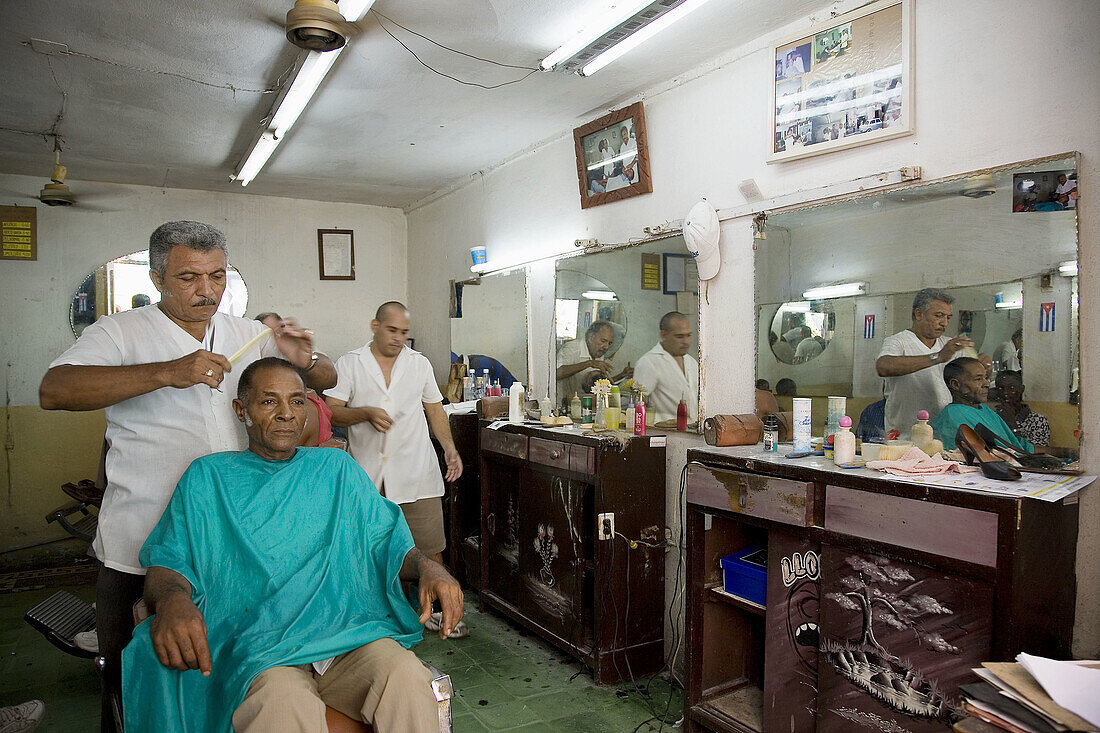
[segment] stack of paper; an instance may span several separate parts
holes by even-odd
[[[983,681],[970,685],[961,685],[960,690],[966,697],[964,707],[967,713],[996,727],[1014,733],[1061,733],[1066,731],[1100,733],[1100,662],[1063,662],[1020,653],[1017,663],[984,663],[982,668],[974,670]]]

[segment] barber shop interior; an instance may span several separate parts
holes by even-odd
[[[1100,3],[1093,0],[406,0],[181,0],[171,3],[0,0],[0,358],[4,389],[0,483],[0,733],[363,733],[522,731],[617,733],[1100,733],[1100,194]]]

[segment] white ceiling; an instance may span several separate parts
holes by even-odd
[[[250,90],[274,89],[299,52],[286,41],[280,23],[293,0],[179,0],[175,1],[0,0],[0,128],[48,132],[68,94],[60,130],[69,178],[406,207],[532,145],[593,119],[641,90],[668,79],[821,7],[821,0],[714,0],[591,78],[559,73],[537,73],[522,82],[490,91],[460,84],[430,72],[367,16],[365,32],[353,38],[311,104],[255,181],[244,189],[228,180],[271,106],[273,95]],[[575,31],[592,8],[613,3],[609,0],[377,0],[376,11],[442,44],[505,63],[533,67]],[[491,85],[518,78],[528,72],[473,61],[391,26],[393,32],[430,65],[465,80]],[[47,177],[52,164],[51,145],[42,138],[0,129],[0,172]],[[83,55],[45,56],[25,45],[32,38],[56,41]]]

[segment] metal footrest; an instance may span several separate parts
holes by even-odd
[[[41,633],[54,645],[63,651],[78,657],[93,658],[97,654],[78,648],[74,642],[74,638],[77,633],[95,630],[95,611],[91,604],[84,602],[68,591],[59,591],[26,612],[24,618],[26,622]]]

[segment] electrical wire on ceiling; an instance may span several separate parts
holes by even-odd
[[[370,12],[374,17],[380,28],[412,55],[420,64],[432,72],[461,84],[491,90],[522,82],[540,70],[538,67],[533,67],[507,64],[469,54],[447,46],[395,22],[386,16],[372,9]],[[460,55],[493,65],[508,68],[528,70],[527,74],[517,79],[493,85],[486,85],[461,79],[433,67],[427,63],[403,41],[399,38],[382,22],[384,20],[407,32],[425,40],[439,47]]]

